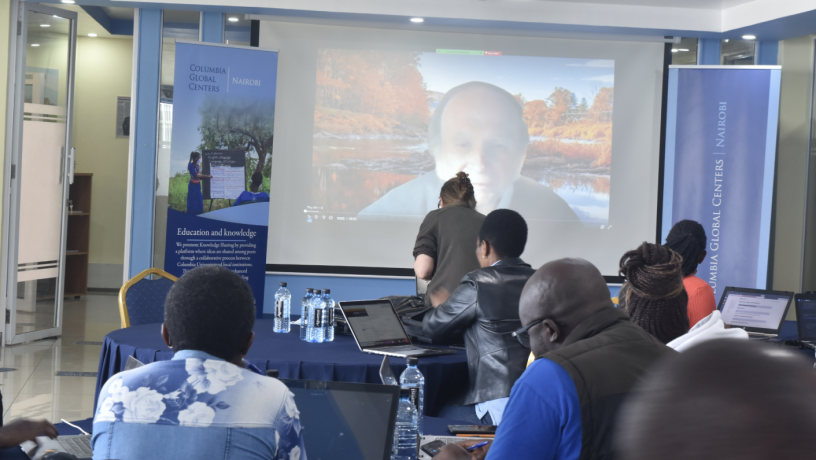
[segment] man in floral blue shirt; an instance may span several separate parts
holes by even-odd
[[[177,352],[172,360],[156,362],[133,370],[119,373],[107,381],[100,394],[94,421],[92,443],[95,460],[112,459],[126,460],[197,459],[254,460],[258,459],[306,460],[299,414],[292,393],[278,380],[251,372],[243,367],[242,360],[252,345],[255,310],[251,288],[241,277],[220,266],[204,266],[189,271],[177,281],[168,295],[165,306],[165,320],[161,332],[166,344]]]

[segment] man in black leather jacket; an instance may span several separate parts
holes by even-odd
[[[530,350],[522,346],[510,333],[520,327],[519,310],[519,299],[525,284],[535,271],[520,258],[527,241],[527,224],[516,211],[501,209],[492,212],[486,217],[480,231],[477,243],[477,255],[481,268],[468,273],[457,288],[444,303],[426,314],[423,320],[423,333],[436,343],[457,342],[464,335],[468,359],[469,387],[463,399],[445,407],[438,416],[479,423],[498,424],[514,383],[524,371]]]

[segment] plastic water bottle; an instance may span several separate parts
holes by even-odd
[[[309,307],[312,299],[314,295],[314,290],[311,288],[307,288],[306,293],[302,300],[301,310],[300,331],[300,340],[307,340],[309,327]]]
[[[422,431],[422,417],[424,413],[424,401],[425,379],[423,375],[417,367],[418,362],[418,358],[414,357],[407,357],[407,367],[400,377],[400,385],[402,390],[407,390],[409,393],[410,400],[417,410],[419,420],[418,425],[418,430],[421,435]]]
[[[334,340],[334,315],[335,311],[334,310],[335,303],[330,295],[330,289],[326,289],[322,291],[323,303],[326,309],[326,321],[324,335],[324,341],[329,342]]]
[[[310,329],[308,337],[308,342],[318,343],[322,343],[324,339],[326,317],[326,313],[323,302],[322,295],[320,292],[315,291],[315,295],[312,299],[309,311],[309,325]]]
[[[418,431],[418,423],[419,417],[415,407],[410,400],[410,390],[402,389],[400,392],[400,397],[394,434],[394,445],[393,449],[392,460],[417,460]]]
[[[290,292],[286,288],[288,283],[282,282],[278,285],[281,286],[275,294],[275,306],[273,331],[277,333],[286,333],[290,332],[291,297]]]

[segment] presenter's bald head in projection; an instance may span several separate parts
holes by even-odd
[[[530,220],[577,221],[578,217],[564,200],[547,187],[520,174],[525,160],[529,136],[521,104],[508,92],[494,85],[482,82],[470,82],[451,88],[440,101],[429,122],[428,135],[428,150],[435,160],[435,170],[424,174],[391,191],[361,212],[360,217],[372,219],[380,217],[423,216],[437,208],[440,190],[445,181],[460,171],[468,172],[474,188],[478,211],[485,214],[499,208],[514,209]]]
[[[437,178],[444,180],[454,176],[459,171],[467,171],[473,185],[479,211],[486,214],[498,208],[502,197],[519,177],[525,159],[529,136],[523,117],[522,107],[511,94],[495,86],[479,82],[471,82],[457,87],[448,92],[440,102],[431,119],[428,130],[428,150],[435,157]]]

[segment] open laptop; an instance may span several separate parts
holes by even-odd
[[[795,294],[795,308],[797,321],[798,337],[800,343],[805,347],[816,350],[816,294],[810,293],[805,294]]]
[[[400,388],[392,385],[386,385],[280,379],[293,394],[299,411],[305,447],[309,460],[390,460]]]
[[[53,440],[47,437],[38,437],[36,443],[32,441],[28,441],[22,444],[21,447],[28,457],[33,460],[38,460],[50,453],[54,452],[67,453],[73,455],[80,460],[91,460],[93,453],[90,442],[92,435],[81,435],[59,436]]]
[[[376,300],[339,302],[339,304],[348,325],[361,351],[369,353],[405,358],[410,357],[435,356],[455,353],[455,350],[431,348],[413,345],[390,301],[380,299]]]
[[[741,328],[748,332],[750,338],[762,338],[767,339],[777,337],[781,329],[794,295],[792,292],[750,289],[751,288],[726,287],[724,291],[718,307],[721,313],[723,322],[733,328]]]

